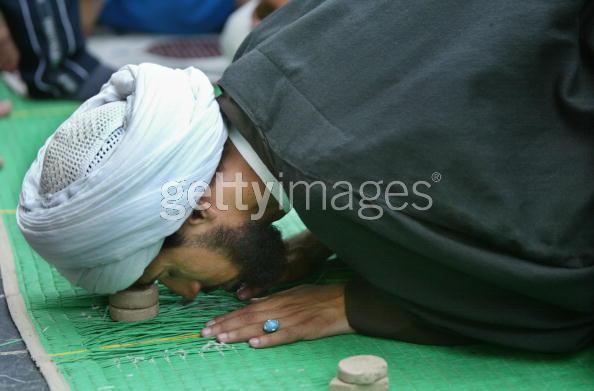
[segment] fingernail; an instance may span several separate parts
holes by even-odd
[[[227,340],[228,338],[228,334],[226,333],[222,333],[217,336],[217,339],[221,342],[223,342]]]
[[[253,338],[249,340],[249,343],[252,347],[256,347],[260,345],[260,340],[257,338]]]
[[[211,320],[207,322],[206,325],[208,327],[212,326],[216,323],[215,320]]]
[[[240,300],[244,300],[246,298],[246,294],[247,286],[243,285],[236,291],[236,295]]]
[[[201,331],[202,336],[203,336],[207,337],[211,335],[212,331],[209,327],[206,328]]]

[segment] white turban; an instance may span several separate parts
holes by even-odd
[[[203,192],[204,187],[194,188],[192,201],[186,195],[191,183],[210,183],[220,160],[227,134],[211,84],[205,75],[197,69],[175,70],[152,64],[127,65],[115,73],[98,94],[87,101],[46,141],[25,177],[17,214],[18,225],[30,245],[74,284],[94,293],[112,293],[126,288],[136,281],[159,252],[165,237],[178,230]],[[169,181],[177,181],[179,199],[172,208],[171,198],[172,188],[166,194],[161,191]]]

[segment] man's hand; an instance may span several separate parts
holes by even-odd
[[[308,231],[305,231],[292,237],[285,241],[287,252],[287,268],[282,278],[276,283],[288,283],[300,280],[310,275],[323,262],[332,255],[332,251],[327,248],[320,242]],[[242,300],[248,300],[266,291],[267,287],[242,286],[237,292],[238,298]]]
[[[253,300],[251,304],[243,308],[209,321],[206,328],[201,331],[204,337],[215,336],[219,342],[230,343],[246,341],[254,348],[262,348],[291,343],[300,340],[311,340],[329,336],[355,332],[348,323],[345,310],[344,295],[344,285],[303,285],[264,298]],[[263,331],[263,323],[269,319],[276,319],[280,321],[280,327],[278,331],[268,334]]]

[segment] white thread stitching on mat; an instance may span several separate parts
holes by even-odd
[[[6,299],[11,316],[34,361],[40,370],[47,382],[51,390],[70,390],[69,386],[55,364],[45,351],[30,319],[23,299],[19,290],[18,281],[12,250],[6,229],[2,218],[0,218],[0,270],[3,280]]]

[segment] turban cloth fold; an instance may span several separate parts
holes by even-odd
[[[159,252],[165,238],[179,229],[204,191],[203,186],[187,192],[193,183],[210,183],[221,158],[227,134],[211,84],[203,73],[196,69],[175,70],[152,64],[127,65],[115,73],[98,94],[81,105],[46,142],[25,176],[17,212],[17,222],[28,243],[46,260],[53,265],[72,283],[94,293],[112,293],[126,288],[135,282]],[[166,189],[164,185],[172,181],[178,185]]]

